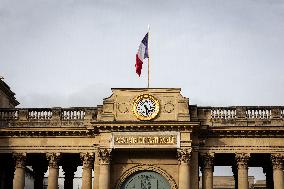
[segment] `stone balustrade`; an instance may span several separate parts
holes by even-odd
[[[76,125],[80,125],[80,123],[84,124],[89,121],[96,120],[97,108],[89,107],[76,107],[72,108],[18,108],[12,109],[0,108],[0,127],[11,126],[15,126],[20,125],[24,123],[28,126],[33,126],[39,123],[45,123],[42,125],[47,126],[50,122],[50,125],[59,126],[62,122],[66,122],[62,125],[68,126],[69,125],[75,125],[71,123],[76,123]],[[54,123],[58,122],[58,124]]]
[[[201,121],[204,125],[217,126],[251,126],[255,125],[278,126],[284,126],[284,106],[242,106],[220,107],[204,107],[190,106],[190,116],[192,121]],[[85,124],[86,121],[95,121],[98,113],[98,108],[92,107],[75,107],[71,108],[30,108],[0,109],[0,125],[1,127],[9,125],[12,126],[22,122],[29,122],[31,127],[33,124],[31,123],[50,122],[59,122],[65,122],[64,125],[68,125],[67,122],[69,123],[76,122],[78,126],[80,123]]]
[[[234,106],[230,107],[197,107],[197,118],[191,116],[192,120],[201,121],[203,124],[211,126],[284,126],[284,107],[280,106]]]

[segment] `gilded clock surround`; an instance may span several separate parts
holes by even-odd
[[[142,120],[151,120],[155,118],[159,114],[160,110],[160,103],[158,99],[152,95],[148,94],[143,94],[139,95],[133,100],[132,109],[133,114],[135,115],[137,119]],[[137,108],[142,99],[148,99],[154,103],[154,109],[153,113],[147,116],[144,116],[139,113],[137,109]]]

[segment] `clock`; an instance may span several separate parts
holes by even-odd
[[[135,116],[140,120],[151,120],[155,118],[158,115],[160,108],[159,100],[153,96],[149,94],[143,94],[138,96],[133,100],[132,110]]]

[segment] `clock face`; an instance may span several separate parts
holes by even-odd
[[[144,94],[136,97],[133,103],[133,112],[136,117],[141,120],[149,120],[153,119],[158,115],[159,111],[159,101],[153,96],[148,94]]]

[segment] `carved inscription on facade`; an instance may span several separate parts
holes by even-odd
[[[154,147],[158,147],[156,148],[163,147],[173,147],[175,148],[179,146],[179,137],[178,133],[174,132],[159,133],[151,132],[143,132],[141,133],[113,133],[113,144],[114,148],[120,147],[123,148],[130,147],[128,148],[135,147],[150,147],[148,148]]]

